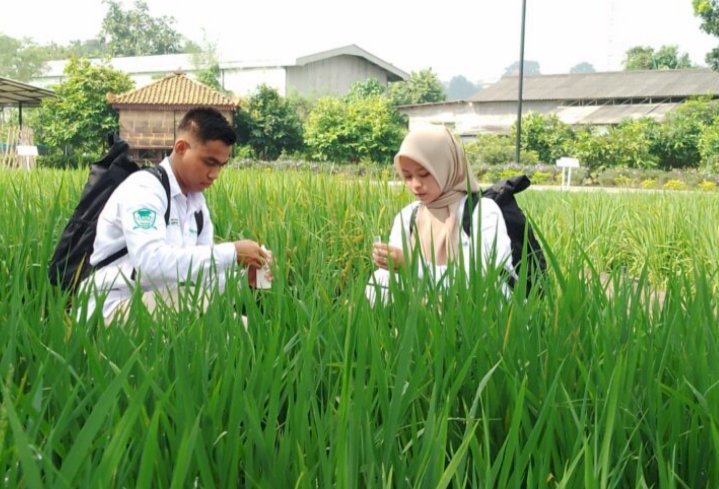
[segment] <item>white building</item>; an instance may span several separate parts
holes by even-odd
[[[219,60],[221,86],[237,95],[245,96],[255,91],[258,85],[263,84],[274,87],[283,97],[294,92],[311,98],[327,95],[344,95],[354,82],[374,78],[386,86],[389,82],[405,80],[410,75],[353,44],[343,47],[298,57],[266,57],[251,59],[233,59],[227,58]],[[181,71],[193,78],[199,69],[196,56],[188,54],[165,55],[113,58],[108,60],[96,59],[90,60],[96,64],[106,63],[119,71],[127,73],[134,81],[137,88],[142,87],[171,73]],[[63,80],[67,59],[47,62],[47,69],[43,75],[33,80],[34,84],[43,87],[51,86]]]

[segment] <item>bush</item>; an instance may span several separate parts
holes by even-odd
[[[663,189],[670,190],[686,190],[688,187],[686,183],[680,180],[676,179],[669,179],[662,187]]]
[[[661,167],[665,169],[698,167],[702,158],[699,147],[699,139],[704,127],[710,125],[719,115],[719,100],[712,100],[708,98],[700,98],[684,102],[676,109],[668,114],[663,124],[662,138],[663,142],[658,153]]]
[[[65,68],[66,79],[54,88],[56,96],[44,99],[37,113],[37,119],[33,122],[36,139],[38,143],[48,146],[53,154],[70,152],[79,155],[67,158],[56,156],[45,159],[42,164],[62,165],[73,167],[85,161],[88,154],[90,162],[100,156],[106,149],[106,135],[119,129],[118,115],[108,102],[107,97],[108,93],[122,93],[132,88],[133,83],[129,76],[107,66],[94,66],[88,60],[72,58]]]
[[[297,114],[288,100],[281,97],[275,89],[262,84],[256,93],[247,101],[246,110],[238,110],[235,116],[235,125],[240,142],[249,145],[257,158],[268,160],[276,160],[283,151],[296,151],[302,149],[303,141],[302,124]]]
[[[701,160],[701,168],[706,171],[719,172],[719,117],[714,120],[712,124],[704,127],[701,132],[698,139],[698,148]]]
[[[382,163],[390,162],[400,145],[405,132],[405,127],[399,113],[392,107],[386,96],[369,96],[365,98],[354,98],[350,100],[344,100],[328,97],[320,100],[309,115],[305,125],[305,141],[312,158],[322,161],[355,162],[365,159]]]
[[[558,158],[567,154],[567,150],[574,137],[574,132],[570,126],[560,121],[555,114],[544,115],[530,112],[522,117],[521,148],[526,151],[534,152],[537,156],[539,161],[549,164],[555,163]],[[516,123],[510,133],[511,140],[516,139]]]
[[[702,191],[714,191],[718,188],[716,183],[717,182],[704,180],[697,185],[697,188]]]

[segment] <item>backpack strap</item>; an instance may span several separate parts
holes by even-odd
[[[170,186],[169,177],[165,169],[159,165],[154,166],[143,169],[159,179],[165,191],[167,200],[167,207],[164,216],[165,224],[169,224],[169,219],[171,206],[170,193]],[[96,271],[114,262],[128,253],[127,247],[124,247],[102,260],[97,265],[93,266]],[[202,221],[202,215],[198,221],[197,213],[195,217],[198,224],[198,236]],[[132,274],[132,279],[136,278],[134,268]]]
[[[416,227],[416,221],[418,212],[422,204],[415,206],[411,213],[409,227],[409,233],[411,237],[413,232]]]
[[[478,203],[481,197],[479,192],[473,192],[468,194],[465,202],[462,220],[462,229],[467,236],[471,237],[472,214]],[[410,219],[410,236],[416,227],[417,214],[421,205],[417,205],[413,210]]]
[[[202,210],[199,210],[194,213],[195,220],[196,222],[197,234],[198,238],[203,229],[204,223],[204,219]]]
[[[467,199],[465,201],[462,220],[462,228],[465,234],[469,237],[471,237],[472,216],[475,209],[481,197],[479,192],[472,192],[467,195]]]

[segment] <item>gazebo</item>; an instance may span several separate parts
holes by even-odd
[[[174,73],[148,85],[119,95],[109,94],[108,99],[114,109],[119,110],[120,135],[130,146],[133,158],[139,161],[147,161],[158,162],[169,153],[175,140],[177,124],[184,114],[192,108],[200,106],[210,106],[219,110],[230,123],[237,104],[232,98],[201,83],[192,80],[182,73]]]

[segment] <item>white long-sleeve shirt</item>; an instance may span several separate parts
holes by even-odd
[[[462,256],[454,259],[458,262],[462,260],[467,277],[471,277],[472,255],[472,243],[475,243],[474,256],[475,260],[479,259],[483,270],[491,266],[505,269],[513,276],[511,241],[507,232],[506,224],[499,206],[493,200],[483,197],[473,210],[471,231],[473,235],[470,239],[462,229],[462,222],[467,196],[458,202],[457,216],[459,239],[459,250]],[[411,217],[414,211],[422,203],[414,201],[402,209],[395,217],[388,241],[388,245],[403,249],[404,238],[410,236]],[[366,289],[366,296],[373,304],[375,300],[375,283],[382,288],[383,300],[387,299],[386,291],[389,281],[389,271],[382,269],[377,269],[371,277]],[[419,278],[424,277],[426,271],[436,283],[447,278],[447,265],[438,265],[426,262],[417,268]],[[509,288],[503,285],[505,289],[505,293],[509,295]]]
[[[234,243],[213,244],[214,234],[213,226],[203,194],[199,192],[183,194],[167,158],[160,163],[169,176],[171,209],[167,226],[164,218],[167,206],[165,189],[159,179],[148,171],[135,172],[119,185],[113,193],[99,216],[95,241],[90,263],[94,265],[126,246],[128,254],[98,270],[86,280],[86,286],[92,284],[97,292],[107,292],[103,307],[103,316],[109,316],[120,303],[130,298],[133,285],[139,285],[145,291],[176,287],[179,283],[188,281],[195,282],[200,276],[207,283],[216,278],[222,288],[225,272],[237,262]],[[203,228],[198,236],[195,211],[201,211],[203,215]],[[89,301],[89,311],[95,310],[97,295],[91,294]],[[136,283],[130,278],[135,270],[140,281]]]

